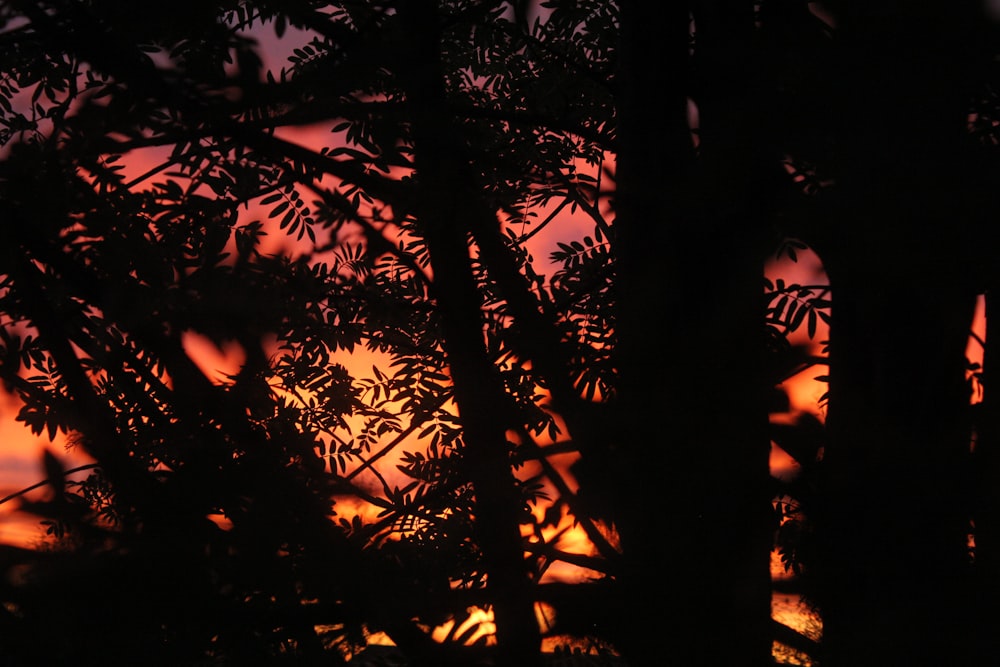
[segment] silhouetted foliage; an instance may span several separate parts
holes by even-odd
[[[821,2],[408,1],[135,3],[55,0],[0,4],[0,373],[30,433],[79,448],[93,462],[70,470],[49,451],[42,459],[44,482],[16,499],[51,536],[40,549],[0,548],[0,634],[5,664],[249,664],[645,664],[666,655],[686,664],[769,664],[771,640],[816,655],[816,642],[768,619],[770,546],[829,618],[828,665],[864,664],[922,636],[943,661],[951,625],[934,628],[947,604],[984,612],[979,632],[1000,615],[963,582],[954,594],[912,581],[978,577],[985,591],[1000,591],[991,533],[998,514],[987,471],[967,496],[969,410],[964,345],[973,294],[995,287],[994,261],[983,239],[994,211],[995,79],[990,28],[977,13],[883,2],[869,12]],[[768,426],[767,413],[788,411],[777,384],[827,362],[829,434],[811,414]],[[763,278],[768,257],[796,259],[809,248],[821,252],[832,286]],[[986,402],[976,410],[977,461],[994,470],[989,364],[974,370]],[[797,479],[768,478],[769,440],[799,463]],[[968,521],[981,530],[975,573],[966,562]],[[987,640],[965,664],[995,656]],[[207,368],[214,347],[228,372]]]
[[[51,501],[22,506],[44,516],[55,543],[38,554],[11,549],[6,589],[5,656],[12,664],[71,661],[105,665],[142,655],[164,664],[345,660],[366,646],[370,632],[385,632],[413,665],[537,660],[539,650],[533,606],[548,567],[565,560],[587,579],[606,577],[615,554],[610,530],[581,515],[601,552],[566,552],[560,542],[574,494],[541,445],[563,454],[574,451],[550,404],[556,400],[592,405],[613,394],[612,264],[605,163],[613,136],[610,89],[616,10],[599,4],[542,8],[526,4],[428,3],[400,12],[379,3],[225,3],[131,8],[119,3],[13,3],[2,8],[3,240],[3,378],[24,403],[18,417],[34,434],[64,435],[96,461],[84,477],[64,475],[56,458],[45,458]],[[560,378],[547,380],[525,309],[552,331],[548,345],[559,345]],[[224,378],[205,373],[193,348],[200,341],[238,358],[242,366]],[[289,54],[285,66],[264,70],[257,41],[276,35]],[[563,240],[550,258],[533,256],[528,238],[558,224]],[[593,231],[577,233],[563,213],[580,210]],[[497,636],[470,612],[477,606],[496,616]],[[305,145],[292,134],[298,127],[326,132]],[[444,643],[431,642],[430,630],[451,621]]]

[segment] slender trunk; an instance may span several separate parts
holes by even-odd
[[[659,526],[670,525],[667,552],[693,552],[697,545],[690,544],[691,526],[672,519],[688,481],[682,457],[689,448],[673,444],[676,432],[651,416],[662,414],[664,405],[674,414],[679,386],[662,328],[650,326],[647,314],[663,300],[664,286],[681,285],[682,274],[674,265],[650,256],[671,246],[667,216],[679,214],[683,180],[692,173],[694,159],[687,122],[687,101],[681,73],[688,67],[688,10],[684,3],[623,2],[621,18],[619,132],[615,197],[618,295],[618,363],[620,378],[616,398],[624,431],[619,454],[625,461],[620,470],[634,473],[631,479],[620,479],[624,510],[618,525],[624,556],[621,578],[623,598],[622,650],[631,664],[652,664],[660,654],[672,655],[701,624],[692,612],[700,609],[698,575],[687,575],[657,542]],[[655,600],[654,614],[634,603],[641,599]],[[677,657],[678,664],[691,664],[689,648]],[[655,105],[643,98],[657,93],[661,102]],[[681,618],[680,627],[667,621]]]
[[[768,556],[770,543],[766,421],[761,302],[762,253],[751,167],[757,160],[753,137],[742,136],[740,124],[753,122],[741,106],[748,101],[737,70],[725,71],[728,56],[747,57],[743,17],[735,8],[699,4],[706,39],[699,74],[705,78],[701,159],[695,162],[687,122],[688,8],[675,3],[625,3],[622,8],[621,145],[618,164],[619,321],[620,419],[625,428],[623,453],[632,476],[625,481],[631,510],[620,525],[626,565],[622,578],[627,602],[655,597],[658,611],[630,617],[623,647],[629,660],[642,665],[664,654],[686,665],[770,664],[770,633]],[[653,326],[649,314],[655,310],[666,314],[666,325]],[[726,628],[726,641],[717,641],[719,626]]]
[[[561,343],[558,325],[553,314],[542,309],[536,296],[531,292],[527,279],[519,272],[512,253],[502,238],[498,221],[480,218],[473,231],[480,257],[507,303],[515,323],[511,345],[520,358],[530,362],[533,370],[549,392],[551,410],[563,419],[571,439],[584,457],[593,456],[603,462],[607,461],[607,433],[610,427],[606,423],[604,407],[583,399],[574,386],[571,376],[571,360],[566,346]],[[578,496],[570,491],[557,469],[551,467],[546,474],[561,478],[553,481],[560,487],[560,498],[567,503],[576,520],[598,551],[608,562],[608,573],[616,569],[619,554],[598,527],[593,516],[587,515],[587,510],[604,512],[600,517],[613,516],[613,507],[592,508],[581,502]]]
[[[445,107],[438,21],[434,2],[413,0],[406,8],[407,29],[414,40],[406,86],[407,97],[414,107],[413,135],[415,146],[415,163],[422,192],[417,207],[430,256],[445,348],[455,388],[455,397],[463,427],[465,469],[476,493],[476,536],[482,551],[497,629],[499,665],[521,666],[536,665],[540,658],[540,635],[535,617],[532,585],[528,575],[520,531],[523,502],[514,477],[505,432],[511,424],[512,405],[496,369],[487,353],[483,336],[482,301],[471,267],[468,216],[483,215],[484,206],[478,198],[456,129],[442,112]]]

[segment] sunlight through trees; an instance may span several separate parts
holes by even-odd
[[[982,359],[965,359],[976,296],[993,312],[997,124],[996,28],[985,12],[944,3],[718,2],[415,0],[160,2],[12,1],[0,5],[0,374],[23,433],[48,444],[36,478],[22,475],[0,507],[41,524],[45,541],[0,545],[0,635],[7,664],[128,664],[143,656],[157,664],[682,665],[987,665],[999,655],[992,630],[1000,614],[995,396],[988,385],[996,341],[979,335]]]

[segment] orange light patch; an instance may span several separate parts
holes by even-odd
[[[433,629],[431,636],[435,641],[442,642],[460,640],[462,644],[471,645],[484,640],[487,645],[495,645],[496,641],[495,636],[496,629],[492,610],[485,610],[478,607],[471,607],[466,610],[466,617],[456,625],[456,620],[452,619]]]
[[[234,341],[226,341],[219,346],[206,336],[189,330],[182,333],[182,344],[186,353],[205,375],[208,379],[217,384],[225,383],[230,376],[235,376],[242,367],[246,360],[246,354],[241,345]]]

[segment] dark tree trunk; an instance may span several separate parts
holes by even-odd
[[[623,430],[622,453],[630,477],[621,479],[630,508],[620,526],[626,566],[622,576],[626,602],[655,598],[655,613],[642,609],[627,616],[624,651],[633,664],[648,664],[665,654],[682,665],[763,665],[771,663],[769,570],[770,516],[761,299],[763,246],[761,239],[759,190],[752,174],[758,160],[749,93],[742,68],[750,54],[748,31],[753,28],[752,5],[698,3],[694,9],[700,42],[695,45],[702,112],[702,157],[696,161],[687,122],[690,66],[688,34],[690,13],[682,3],[623,3],[620,123],[616,233],[619,246],[619,417]]]
[[[976,589],[973,610],[978,614],[973,626],[976,632],[975,647],[980,664],[989,664],[1000,659],[1000,638],[995,630],[1000,622],[1000,483],[1000,425],[1000,371],[1000,330],[1000,295],[993,286],[1000,285],[997,275],[990,275],[986,297],[987,333],[983,364],[983,398],[976,423],[976,436],[974,458],[976,501],[974,516]]]
[[[406,52],[412,60],[405,65],[407,100],[413,104],[413,134],[420,193],[417,210],[431,259],[435,296],[444,336],[443,344],[453,379],[455,399],[463,426],[465,472],[473,486],[476,499],[476,538],[481,548],[497,629],[498,665],[516,667],[539,664],[540,634],[535,618],[532,584],[529,578],[520,531],[524,503],[513,476],[506,430],[511,427],[512,405],[496,369],[485,348],[482,325],[482,299],[472,270],[469,241],[476,216],[489,214],[479,197],[455,126],[443,111],[446,107],[440,58],[440,35],[435,3],[412,1],[406,9],[406,28],[413,38],[413,48]]]
[[[822,580],[827,588],[823,604],[828,665],[919,664],[922,656],[935,656],[928,664],[960,664],[966,621],[966,535],[969,528],[962,483],[969,443],[963,354],[973,302],[955,289],[918,280],[919,276],[876,272],[855,283],[834,273],[835,322],[831,329],[830,446],[825,459],[829,475],[826,535],[828,550]],[[920,304],[872,286],[903,280],[919,297]]]
[[[838,170],[839,221],[825,253],[834,299],[830,344],[829,446],[825,458],[828,480],[826,510],[819,516],[824,550],[822,570],[825,666],[967,664],[967,557],[968,507],[963,497],[970,436],[964,355],[975,302],[959,210],[967,102],[961,79],[966,72],[967,18],[954,3],[879,3],[853,6],[840,20],[842,124]]]

